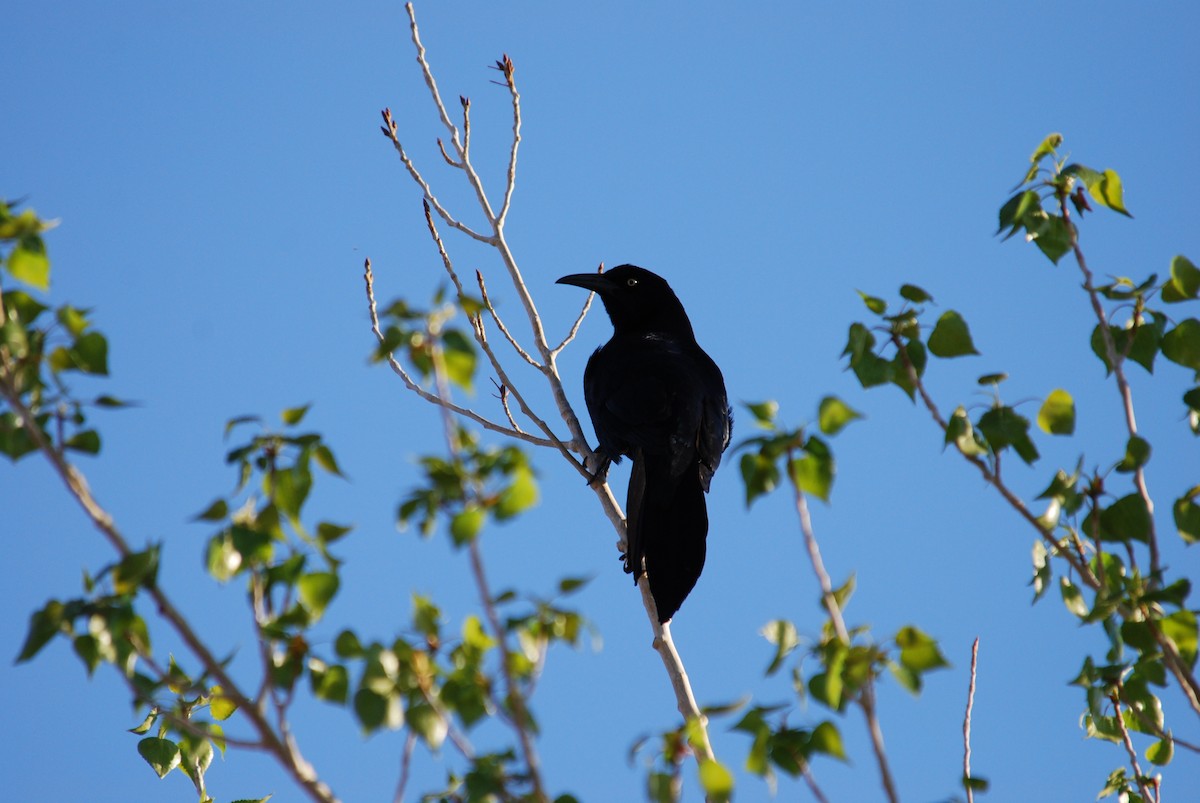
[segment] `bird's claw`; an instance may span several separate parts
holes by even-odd
[[[593,458],[585,458],[584,467],[590,476],[588,483],[588,487],[597,487],[604,484],[607,480],[607,474],[612,462],[611,458],[601,450],[598,449],[593,452]]]

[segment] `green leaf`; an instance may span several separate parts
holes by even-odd
[[[986,792],[989,787],[989,782],[985,779],[981,777],[971,777],[965,776],[962,780],[964,789],[967,789],[982,792]]]
[[[1009,406],[994,406],[982,415],[977,423],[977,427],[986,439],[994,452],[998,453],[1011,445],[1024,462],[1031,464],[1037,460],[1040,455],[1028,435],[1029,421]]]
[[[1194,299],[1200,296],[1200,271],[1186,256],[1178,255],[1172,259],[1170,270],[1171,278],[1163,285],[1161,297],[1164,302],[1173,303]]]
[[[1004,232],[1007,228],[1008,232],[1003,239],[1007,239],[1026,225],[1026,220],[1038,213],[1042,213],[1040,198],[1035,190],[1026,190],[1011,197],[1001,208],[999,212],[999,225],[996,235]]]
[[[320,541],[325,544],[333,543],[352,531],[353,527],[345,525],[339,525],[329,522],[320,522],[317,527],[317,536]]]
[[[399,695],[395,693],[384,695],[367,688],[361,688],[355,693],[354,700],[355,713],[364,731],[368,733],[383,728],[395,730],[403,726],[404,716]]]
[[[1055,264],[1067,253],[1071,250],[1071,234],[1067,224],[1061,216],[1043,213],[1037,216],[1032,216],[1028,226],[1029,237],[1040,250]]]
[[[848,761],[840,733],[835,725],[829,721],[824,721],[815,728],[810,737],[810,745],[812,750],[844,761]]]
[[[1031,166],[1022,183],[1027,183],[1031,181],[1036,177],[1040,162],[1047,156],[1055,154],[1056,149],[1063,143],[1063,134],[1055,132],[1047,136],[1039,145],[1035,150],[1030,157]]]
[[[539,493],[532,471],[528,466],[520,465],[514,470],[515,478],[512,483],[501,492],[493,513],[497,521],[504,521],[512,518],[536,504],[539,497]]]
[[[772,400],[756,403],[746,403],[745,405],[752,415],[758,425],[766,429],[773,428],[775,419],[778,412],[779,407],[778,403]]]
[[[349,680],[347,671],[344,666],[336,664],[328,666],[317,659],[310,659],[309,664],[312,693],[319,699],[344,705],[348,699],[349,689]]]
[[[1162,337],[1161,348],[1164,357],[1172,361],[1196,371],[1200,371],[1200,321],[1194,318],[1189,318],[1182,321]]]
[[[336,476],[344,478],[345,476],[342,472],[331,450],[325,444],[318,444],[313,451],[313,455],[320,467],[327,472]]]
[[[1168,732],[1168,737],[1152,744],[1146,750],[1145,755],[1148,761],[1159,766],[1164,766],[1170,763],[1173,757],[1173,741],[1170,737],[1170,733]]]
[[[40,236],[30,234],[19,239],[7,258],[7,269],[15,279],[43,291],[48,290],[50,266],[44,243]]]
[[[95,455],[99,453],[101,449],[101,440],[99,434],[94,430],[87,430],[76,433],[69,438],[63,444],[64,448],[69,449],[83,453]]]
[[[451,329],[444,332],[442,339],[444,350],[443,356],[446,372],[449,380],[468,392],[471,388],[477,361],[474,343],[460,331],[456,329]]]
[[[1075,423],[1075,407],[1073,399],[1069,393],[1062,389],[1057,389],[1051,392],[1043,404],[1038,414],[1037,421],[1040,428],[1048,434],[1061,435],[1068,435],[1074,433]]]
[[[968,417],[965,408],[960,405],[953,413],[948,421],[944,439],[944,444],[954,443],[959,450],[967,457],[984,457],[988,452],[987,448],[981,444],[975,435],[973,426]]]
[[[24,644],[16,659],[16,663],[21,663],[31,659],[57,634],[63,629],[65,623],[69,624],[70,619],[65,605],[57,600],[51,600],[40,610],[36,611],[31,615],[29,627]]]
[[[1137,435],[1133,435],[1128,440],[1125,454],[1123,458],[1115,467],[1116,471],[1124,473],[1132,472],[1144,465],[1148,462],[1151,452],[1151,446],[1146,440]]]
[[[211,764],[214,753],[212,742],[206,738],[194,736],[189,734],[180,743],[182,761],[180,768],[194,781],[202,776]]]
[[[315,619],[320,617],[337,592],[340,584],[338,575],[328,572],[313,572],[300,577],[296,584],[300,599],[304,605],[312,614]]]
[[[885,301],[877,297],[871,296],[861,291],[857,291],[864,303],[870,311],[878,315],[886,313],[887,305]]]
[[[916,673],[923,673],[936,669],[949,666],[949,664],[941,653],[935,640],[914,626],[907,626],[900,629],[896,635],[896,642],[900,649],[900,663],[908,669]]]
[[[1181,610],[1161,619],[1159,623],[1162,633],[1174,642],[1181,656],[1188,666],[1194,668],[1197,654],[1197,621],[1196,614],[1189,610]]]
[[[151,587],[155,581],[159,560],[158,547],[152,547],[144,551],[130,554],[123,558],[116,566],[113,571],[113,583],[114,591],[118,594],[134,593],[141,586]]]
[[[165,739],[149,737],[141,740],[138,744],[138,752],[157,774],[160,779],[164,777],[181,763],[181,754],[178,746],[175,742]]]
[[[707,798],[714,801],[726,801],[731,797],[734,783],[733,775],[727,768],[715,760],[707,760],[700,763],[699,770],[700,780]]]
[[[862,323],[853,323],[850,328],[847,345],[843,352],[843,356],[849,356],[850,367],[864,388],[885,384],[892,380],[893,370],[892,365],[886,360],[874,353],[875,337]]]
[[[358,658],[363,656],[365,652],[357,636],[353,631],[347,629],[340,632],[336,638],[334,646],[336,654],[342,659]]]
[[[1060,587],[1064,603],[1069,612],[1082,619],[1086,618],[1089,612],[1087,604],[1083,597],[1082,592],[1073,584],[1069,578],[1065,576],[1060,577]]]
[[[202,512],[192,517],[192,521],[221,521],[228,515],[228,503],[223,499],[218,499],[213,502]]]
[[[1096,200],[1111,209],[1128,217],[1133,217],[1125,208],[1123,198],[1123,189],[1121,181],[1117,173],[1110,169],[1106,169],[1103,173],[1100,181],[1088,185],[1089,194]]]
[[[889,365],[890,369],[888,373],[892,382],[902,389],[910,399],[915,399],[916,384],[911,375],[909,369],[910,364],[918,379],[924,374],[927,358],[925,346],[919,339],[914,339],[907,342],[902,349],[897,351]]]
[[[1100,513],[1100,524],[1104,540],[1125,541],[1132,539],[1144,542],[1148,542],[1152,521],[1144,500],[1137,494],[1130,494],[1119,499]],[[1104,535],[1110,536],[1104,539]]]
[[[1175,501],[1173,507],[1174,519],[1178,532],[1186,544],[1190,545],[1200,541],[1200,506],[1196,502],[1197,497],[1200,496],[1200,485],[1198,485]]]
[[[760,629],[760,633],[770,643],[776,646],[775,654],[764,673],[768,676],[772,675],[780,668],[785,658],[799,645],[799,637],[796,627],[791,621],[780,619],[769,622]]]
[[[237,709],[239,705],[230,698],[222,695],[223,689],[221,686],[217,685],[210,688],[210,711],[214,719],[221,721],[228,719]]]
[[[814,436],[810,436],[804,447],[804,454],[789,461],[788,467],[791,480],[801,491],[816,496],[824,501],[828,502],[836,469],[835,459],[825,443]]]
[[[1128,354],[1128,358],[1151,372],[1163,338],[1162,333],[1166,323],[1166,318],[1158,313],[1151,313],[1152,323],[1143,323],[1135,329],[1110,326],[1109,331],[1113,339],[1113,344],[1118,354]],[[1103,331],[1098,324],[1092,332],[1091,345],[1093,351],[1105,365],[1108,372],[1112,370],[1103,336]],[[1131,334],[1133,339],[1130,344]]]
[[[932,301],[933,297],[923,289],[913,284],[903,284],[898,291],[901,297],[913,303],[919,304]]]
[[[592,577],[567,577],[560,580],[558,584],[559,593],[564,595],[572,593],[580,589],[591,581]]]
[[[50,363],[52,370],[59,372],[67,370],[75,370],[95,375],[108,375],[107,356],[107,339],[98,332],[86,332],[75,339],[69,348],[59,347],[50,355]]]
[[[985,387],[990,385],[993,386],[997,385],[1008,379],[1008,374],[1003,372],[984,374],[977,379],[977,384]]]
[[[928,348],[935,356],[946,358],[976,354],[980,353],[974,347],[967,324],[957,312],[951,310],[944,313],[939,319],[928,340]]]
[[[141,723],[133,728],[128,729],[128,732],[138,735],[142,735],[148,732],[157,720],[158,714],[152,710],[144,719]]]
[[[475,504],[468,504],[464,509],[453,516],[451,520],[449,530],[455,546],[461,546],[469,543],[475,539],[486,521],[486,512]]]
[[[777,486],[779,478],[779,471],[774,461],[759,453],[748,453],[743,455],[740,461],[740,468],[746,492],[746,504],[748,508],[760,496],[770,493]]]
[[[293,426],[299,424],[311,407],[311,403],[300,406],[284,409],[281,414],[281,419],[286,425]]]

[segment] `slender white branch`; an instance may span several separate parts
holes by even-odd
[[[545,366],[535,360],[515,339],[504,324],[493,304],[488,294],[485,281],[481,272],[476,270],[477,283],[485,306],[499,329],[509,343],[519,356],[536,369],[544,372]]]
[[[499,66],[505,76],[512,100],[513,117],[512,138],[503,202],[496,223],[498,229],[503,227],[508,214],[515,185],[518,148],[521,140],[521,120],[520,97],[513,77],[514,67],[510,58],[505,54]]]
[[[979,638],[975,637],[971,651],[970,672],[968,694],[963,726],[964,753],[963,766],[963,777],[966,784],[967,803],[974,803],[973,787],[970,783],[971,777],[971,726],[973,705],[976,685],[976,678]]]
[[[556,355],[562,351],[568,344],[574,340],[582,323],[589,311],[595,297],[595,292],[589,292],[584,302],[580,312],[564,339],[556,347],[551,350],[551,354]],[[604,264],[605,263],[601,262],[597,272],[603,272]]]

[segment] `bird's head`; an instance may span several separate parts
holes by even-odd
[[[622,265],[602,273],[572,274],[558,279],[556,283],[578,286],[596,292],[600,297],[617,333],[635,334],[653,332],[692,336],[692,328],[682,305],[666,281],[652,272],[633,265]]]

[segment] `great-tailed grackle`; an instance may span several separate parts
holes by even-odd
[[[632,465],[626,503],[627,531],[626,571],[633,574],[635,584],[645,570],[661,623],[672,618],[697,581],[704,566],[708,521],[704,495],[731,437],[732,419],[721,371],[697,343],[685,309],[664,279],[638,266],[622,265],[606,272],[564,276],[557,281],[597,292],[613,324],[614,336],[590,357],[584,375],[584,395],[598,441],[598,477],[603,477],[610,463],[629,455]]]

